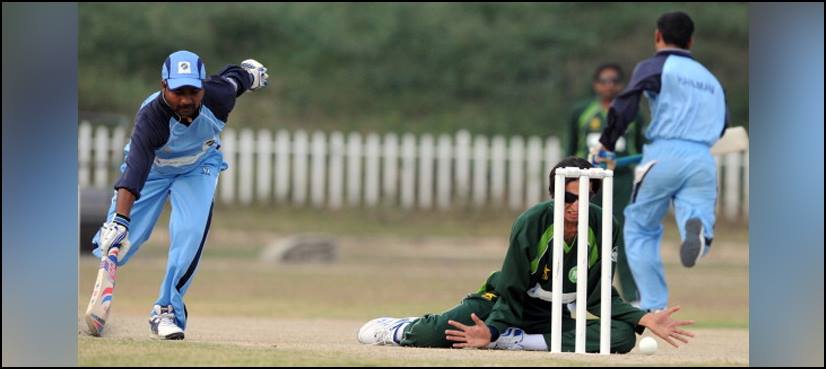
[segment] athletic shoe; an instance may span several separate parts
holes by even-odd
[[[358,332],[358,341],[363,344],[378,345],[394,345],[398,346],[400,344],[395,337],[398,329],[419,318],[418,317],[402,318],[397,318],[383,317],[369,321],[360,328]]]
[[[688,268],[693,267],[706,252],[706,240],[702,223],[698,218],[691,218],[686,222],[685,229],[685,239],[682,244],[680,252],[681,261],[684,266]]]
[[[184,339],[184,332],[175,322],[175,318],[172,306],[162,307],[158,305],[154,305],[151,317],[149,321],[150,328],[153,334],[157,335],[159,338],[169,340],[180,340]]]
[[[489,344],[488,349],[513,350],[523,350],[522,341],[524,340],[525,334],[522,329],[510,327],[504,330],[496,341]]]

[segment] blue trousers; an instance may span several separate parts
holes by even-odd
[[[155,303],[162,306],[172,305],[177,323],[184,330],[186,326],[187,312],[183,299],[196,273],[211,221],[213,200],[219,173],[225,167],[221,157],[209,159],[186,172],[174,175],[158,173],[153,169],[150,173],[139,198],[134,204],[130,216],[131,220],[128,236],[131,247],[119,265],[125,265],[149,237],[167,200],[171,202],[171,215],[169,225],[170,242],[167,265],[164,278],[160,287],[159,296]],[[116,196],[114,196],[106,219],[111,219],[116,209]],[[99,232],[93,238],[93,244],[98,246]],[[100,257],[100,251],[96,248],[94,254]]]
[[[707,146],[700,143],[678,140],[657,140],[644,147],[642,163],[637,168],[644,168],[649,162],[656,161],[645,174],[637,173],[631,204],[624,211],[625,218],[624,233],[626,244],[626,252],[631,270],[640,293],[640,309],[664,309],[668,303],[668,291],[660,251],[660,242],[663,232],[662,220],[668,209],[669,205],[673,202],[681,240],[685,240],[685,223],[693,217],[701,220],[706,238],[713,238],[717,189],[716,163]]]

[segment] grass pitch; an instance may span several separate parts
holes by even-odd
[[[109,327],[104,338],[88,337],[81,318],[94,282],[97,261],[89,257],[81,257],[78,316],[79,364],[89,366],[138,365],[279,365],[306,366],[359,365],[538,366],[583,365],[748,365],[748,250],[744,227],[718,229],[713,252],[692,270],[680,267],[675,229],[670,226],[662,251],[674,303],[683,307],[677,318],[697,320],[692,330],[698,335],[690,344],[675,350],[660,340],[658,353],[648,357],[635,351],[627,355],[601,356],[477,350],[423,349],[363,346],[356,342],[356,331],[362,323],[377,316],[411,316],[447,310],[479,286],[490,272],[499,268],[506,250],[510,216],[489,217],[482,229],[475,228],[473,220],[434,216],[411,220],[407,215],[390,215],[381,230],[374,225],[380,215],[363,215],[359,221],[369,224],[360,229],[357,217],[337,221],[321,212],[298,213],[286,220],[293,232],[275,226],[268,231],[266,223],[281,223],[276,218],[219,208],[196,277],[186,297],[190,316],[186,340],[177,343],[152,339],[146,322],[163,275],[168,238],[163,218],[150,240],[120,273]],[[339,244],[339,260],[328,264],[279,265],[262,262],[257,257],[267,244],[294,232],[334,234]],[[312,232],[319,223],[334,231]],[[425,233],[436,222],[442,223],[434,233]],[[238,230],[246,220],[250,226]]]

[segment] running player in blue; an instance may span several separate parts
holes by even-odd
[[[172,53],[161,66],[161,90],[150,95],[142,104],[135,118],[135,126],[129,142],[124,149],[125,157],[120,176],[114,186],[115,192],[107,217],[107,221],[93,239],[95,255],[99,256],[114,244],[121,243],[118,265],[124,265],[149,237],[167,199],[171,202],[170,243],[166,272],[155,304],[150,313],[150,330],[162,339],[183,339],[187,320],[187,311],[183,298],[194,277],[210,225],[213,200],[219,173],[229,167],[222,158],[220,135],[235,104],[235,100],[246,91],[254,91],[267,85],[268,75],[264,66],[252,59],[245,60],[240,66],[228,65],[216,75],[207,77],[205,65],[197,54],[183,50]]]
[[[690,17],[682,12],[665,13],[658,19],[655,34],[656,54],[638,64],[626,89],[614,100],[608,113],[607,124],[599,140],[602,145],[594,150],[611,158],[617,141],[637,115],[640,95],[644,94],[649,100],[652,119],[645,135],[649,143],[644,146],[642,163],[636,169],[635,182],[631,203],[625,210],[624,234],[629,265],[640,293],[640,308],[644,310],[662,310],[668,305],[668,292],[660,252],[660,242],[663,232],[662,220],[673,200],[682,244],[680,252],[682,264],[691,268],[709,249],[714,233],[717,177],[715,161],[709,149],[722,135],[727,125],[726,119],[727,113],[724,92],[720,83],[703,65],[696,61],[689,50],[692,46],[694,25]]]

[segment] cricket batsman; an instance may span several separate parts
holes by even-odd
[[[552,242],[554,237],[564,237],[563,274],[563,300],[571,314],[563,313],[561,350],[572,352],[575,347],[575,321],[571,315],[577,310],[571,304],[584,303],[593,318],[587,321],[586,348],[587,352],[599,352],[600,334],[599,318],[600,310],[601,258],[610,256],[601,254],[597,242],[601,237],[601,227],[590,226],[601,222],[601,208],[590,203],[589,218],[589,249],[588,296],[587,301],[576,301],[577,234],[579,178],[565,178],[565,199],[556,199],[538,204],[520,215],[513,225],[508,250],[501,270],[492,273],[480,289],[470,294],[458,305],[440,314],[427,314],[421,317],[403,318],[380,318],[369,321],[358,331],[358,340],[364,344],[422,347],[463,348],[468,347],[519,350],[549,350],[551,343]],[[673,320],[671,316],[679,307],[656,312],[645,312],[630,305],[621,299],[616,289],[612,287],[611,353],[628,353],[636,344],[635,333],[642,333],[646,328],[676,348],[675,340],[686,343],[693,334],[680,328],[694,322]],[[554,194],[554,174],[557,168],[569,167],[592,168],[591,164],[583,158],[568,157],[557,164],[550,174],[550,195]],[[553,225],[554,206],[564,206],[564,225]],[[591,180],[591,193],[599,192],[599,180]],[[619,232],[615,227],[612,238],[615,251]]]
[[[194,278],[210,225],[214,195],[220,172],[229,168],[223,159],[220,136],[238,97],[248,90],[255,91],[267,85],[267,69],[253,58],[243,61],[240,66],[228,65],[217,74],[207,77],[206,67],[199,56],[189,51],[181,50],[170,54],[162,64],[160,90],[144,100],[136,116],[134,129],[124,150],[125,156],[120,176],[114,185],[115,193],[105,222],[93,239],[95,256],[106,255],[110,247],[119,245],[120,251],[117,255],[117,265],[125,265],[149,237],[167,200],[172,204],[169,228],[170,244],[166,269],[157,300],[151,310],[149,322],[152,333],[163,339],[183,339],[187,321],[187,312],[184,297]]]
[[[657,54],[637,64],[627,89],[615,98],[608,112],[607,124],[602,133],[596,155],[611,157],[618,139],[623,135],[638,111],[640,96],[644,94],[649,100],[652,118],[645,135],[649,143],[644,146],[642,161],[636,170],[631,203],[625,210],[624,236],[629,264],[640,294],[640,308],[647,310],[662,310],[668,305],[668,291],[660,251],[660,242],[663,232],[662,220],[672,200],[682,243],[680,253],[682,265],[692,267],[709,251],[714,233],[717,182],[716,163],[709,149],[723,134],[727,125],[727,114],[724,91],[720,83],[689,51],[693,43],[694,24],[690,17],[682,12],[665,13],[658,19],[654,39]]]

